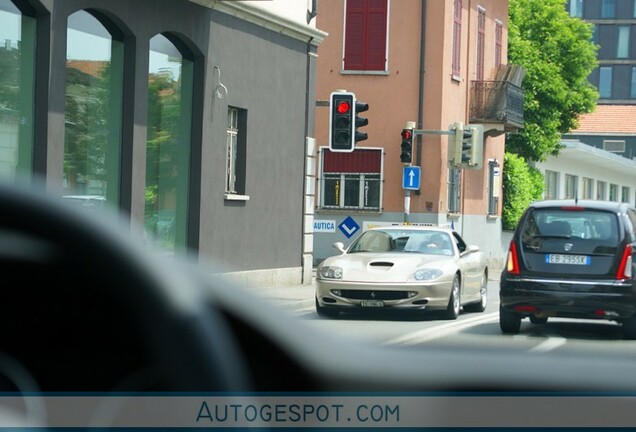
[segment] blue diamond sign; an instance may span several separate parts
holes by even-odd
[[[347,238],[351,238],[360,228],[360,227],[351,216],[350,216],[343,220],[343,221],[338,227],[344,234]]]

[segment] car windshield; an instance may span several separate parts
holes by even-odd
[[[384,230],[371,230],[364,233],[352,244],[348,251],[349,253],[370,252],[422,253],[440,255],[452,255],[453,251],[451,239],[448,233],[442,231],[430,230],[425,230],[382,229]]]
[[[207,403],[186,427],[259,428],[261,422],[275,428],[391,429],[402,426],[454,429],[559,426],[512,407],[503,421],[496,396],[467,407],[465,393],[592,391],[632,391],[625,422],[636,423],[636,125],[636,0],[0,0],[0,184],[0,258],[0,391],[33,394],[107,393],[122,396],[166,392],[204,394]],[[382,393],[379,399],[337,409],[343,401],[302,400],[328,391],[358,395],[366,391]],[[433,398],[409,412],[401,394],[411,391],[428,398],[433,392],[465,392],[452,401]],[[180,429],[184,423],[170,421],[165,399],[147,420],[124,423]],[[593,429],[616,412],[595,413],[582,407],[580,424]],[[272,398],[260,406],[231,397],[251,392]],[[4,407],[28,405],[21,400],[0,400],[0,429],[8,427]],[[565,406],[532,399],[528,406],[550,407],[556,417]],[[93,417],[107,417],[111,407],[102,407]],[[409,415],[426,420],[425,424],[408,423]],[[449,418],[435,423],[433,414]],[[86,425],[60,423],[60,428]]]

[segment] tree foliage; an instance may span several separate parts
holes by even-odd
[[[0,49],[0,108],[4,108],[18,110],[19,89],[20,81],[20,71],[21,51],[17,49],[8,50],[6,49]]]
[[[593,112],[599,92],[588,82],[588,76],[597,65],[596,53],[598,48],[592,41],[592,26],[581,19],[569,16],[566,10],[566,0],[509,0],[509,34],[508,63],[522,66],[526,72],[523,83],[524,95],[524,129],[518,134],[508,135],[506,145],[508,151],[523,156],[526,160],[543,161],[550,155],[558,155],[561,135],[575,128],[580,114]]]
[[[530,203],[541,198],[543,192],[544,182],[544,177],[538,169],[529,166],[526,162],[523,157],[507,152],[504,157],[503,186],[503,202],[502,223],[503,229],[512,230],[516,227],[523,212]]]

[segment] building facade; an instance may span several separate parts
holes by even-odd
[[[593,40],[598,46],[598,66],[593,70],[588,79],[599,91],[599,98],[594,112],[582,115],[577,128],[563,135],[563,148],[557,157],[549,157],[547,161],[535,165],[544,173],[546,183],[544,198],[583,198],[626,202],[636,205],[636,33],[636,3],[632,0],[569,0],[567,5],[570,16],[581,18],[593,25]]]
[[[25,183],[37,188],[43,178],[46,190],[75,202],[102,202],[130,220],[131,234],[145,242],[148,248],[164,254],[187,252],[218,264],[220,270],[253,284],[296,284],[311,276],[311,233],[305,233],[307,206],[307,154],[313,154],[316,51],[327,34],[317,29],[305,2],[291,0],[263,1],[165,0],[0,0],[0,163],[0,177],[5,181]]]
[[[594,42],[599,46],[597,57],[599,63],[589,77],[589,81],[599,89],[599,104],[636,104],[636,3],[632,0],[568,0],[569,14],[574,17],[578,17],[590,23],[593,27]]]
[[[636,205],[636,161],[634,154],[636,143],[636,105],[620,105],[599,104],[593,113],[581,115],[577,129],[563,136],[562,143],[563,147],[557,157],[551,156],[544,162],[535,165],[543,172],[545,179],[544,198],[581,198],[627,202]]]
[[[504,257],[501,251],[501,173],[504,156],[505,133],[518,131],[523,124],[522,71],[507,63],[508,2],[495,0],[318,0],[317,26],[329,35],[321,45],[317,64],[316,155],[316,176],[314,228],[314,263],[336,253],[330,246],[337,241],[348,242],[357,232],[373,225],[407,222],[453,226],[468,242],[481,245],[493,266],[500,266]],[[359,129],[367,133],[368,139],[357,142],[354,152],[334,152],[329,149],[329,98],[333,90],[347,90],[370,107],[363,113],[369,124]],[[448,164],[454,124],[483,126],[483,151],[478,169],[457,169]],[[404,164],[401,157],[401,134],[404,127],[414,127],[412,162]],[[414,166],[419,172],[419,188],[411,190],[409,180]]]

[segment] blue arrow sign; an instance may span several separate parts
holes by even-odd
[[[338,227],[344,234],[347,238],[351,238],[360,228],[360,227],[351,216],[348,216]]]
[[[405,166],[403,171],[403,175],[402,184],[403,189],[414,190],[420,190],[421,174],[421,168],[417,166]]]

